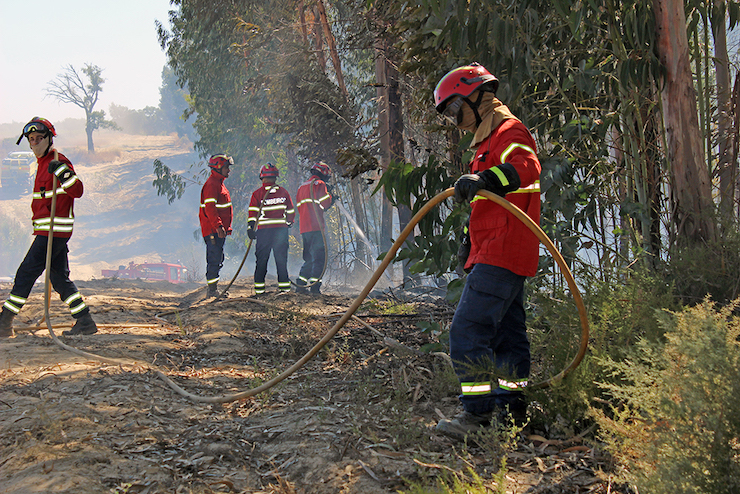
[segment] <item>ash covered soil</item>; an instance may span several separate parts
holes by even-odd
[[[591,436],[576,434],[566,426],[529,427],[509,443],[493,434],[469,444],[455,442],[434,432],[437,420],[457,414],[457,386],[445,357],[420,351],[433,337],[418,328],[419,321],[449,323],[453,309],[443,302],[367,299],[352,318],[309,363],[271,389],[249,398],[221,403],[206,403],[183,396],[166,383],[157,370],[191,394],[202,397],[221,397],[249,390],[278,375],[314,347],[352,303],[355,298],[335,295],[266,294],[256,298],[248,281],[237,281],[225,299],[210,304],[199,286],[128,280],[92,280],[77,283],[101,329],[94,336],[60,337],[61,342],[83,351],[136,364],[111,364],[67,350],[53,341],[43,319],[43,290],[36,289],[15,322],[17,337],[0,342],[0,493],[394,493],[437,478],[471,480],[474,471],[493,492],[522,493],[627,493],[612,481],[612,464]],[[50,308],[52,326],[57,336],[72,323],[65,306],[54,296]],[[4,301],[12,286],[0,283],[0,296]]]

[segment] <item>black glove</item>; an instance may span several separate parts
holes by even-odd
[[[460,203],[467,201],[471,201],[479,190],[483,189],[494,193],[502,197],[508,193],[516,190],[520,187],[521,181],[515,168],[509,163],[502,163],[504,164],[473,174],[466,174],[461,176],[455,183],[455,193],[454,198],[455,202]]]
[[[250,226],[248,229],[247,234],[250,239],[253,240],[256,238],[256,231]]]
[[[48,169],[49,173],[56,175],[60,182],[66,182],[70,178],[76,174],[66,163],[58,160],[52,160],[49,164]]]

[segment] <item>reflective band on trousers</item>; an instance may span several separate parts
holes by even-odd
[[[462,394],[466,396],[473,396],[490,394],[492,390],[491,381],[487,382],[462,382],[461,384]],[[520,390],[526,387],[529,381],[525,380],[514,382],[502,379],[498,379],[498,387],[508,391],[513,391]]]

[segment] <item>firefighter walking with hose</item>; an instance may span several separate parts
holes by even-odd
[[[38,165],[34,182],[33,197],[31,204],[34,240],[16,273],[14,285],[0,312],[0,337],[14,337],[13,320],[25,304],[35,282],[45,269],[47,248],[51,222],[51,210],[54,176],[58,181],[55,206],[49,275],[51,284],[69,308],[75,323],[71,330],[64,331],[62,335],[89,335],[97,332],[97,326],[75,284],[70,279],[68,256],[68,243],[73,231],[74,222],[73,201],[83,195],[83,183],[77,175],[69,159],[53,147],[53,139],[56,135],[55,127],[46,119],[36,116],[24,126],[16,145],[25,137],[36,157]]]
[[[329,166],[323,162],[319,162],[311,167],[309,179],[299,187],[296,196],[296,201],[299,215],[300,231],[303,243],[303,257],[304,263],[299,273],[296,283],[298,293],[307,293],[309,289],[312,294],[319,295],[322,281],[322,277],[326,262],[327,249],[325,243],[325,225],[324,214],[327,209],[333,205],[335,198],[331,191],[331,186],[326,183],[330,180],[331,172]]]
[[[504,197],[538,224],[540,213],[540,197],[539,182],[541,169],[534,140],[528,129],[496,96],[499,80],[478,63],[451,70],[440,80],[434,91],[436,109],[461,129],[474,134],[471,146],[475,154],[468,174],[462,175],[455,184],[454,200],[459,203],[471,202],[468,236],[458,256],[469,273],[450,327],[450,354],[461,388],[462,412],[453,418],[440,420],[437,431],[456,439],[463,439],[467,434],[496,423],[507,425],[512,419],[519,426],[525,423],[527,402],[524,395],[530,371],[530,346],[526,331],[524,300],[524,278],[536,275],[539,257],[539,241],[535,234],[503,207],[477,193],[481,188]]]
[[[232,158],[224,154],[217,154],[210,157],[208,165],[211,169],[211,173],[202,188],[199,212],[199,220],[203,237],[206,245],[206,265],[207,297],[218,297],[218,283],[224,258],[224,246],[226,237],[232,233],[231,225],[233,216],[233,211],[230,194],[223,182],[229,176],[230,168],[234,163]]]
[[[275,183],[280,174],[278,168],[271,163],[267,163],[260,170],[261,187],[254,191],[250,199],[248,218],[248,237],[256,242],[255,254],[256,260],[254,276],[254,286],[255,294],[260,295],[265,293],[266,289],[265,281],[270,253],[273,253],[276,266],[278,281],[278,289],[280,293],[290,292],[290,282],[287,265],[289,243],[288,238],[288,231],[295,219],[295,210],[289,191]]]

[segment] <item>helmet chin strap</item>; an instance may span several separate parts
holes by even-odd
[[[463,99],[473,111],[476,121],[476,127],[480,125],[482,121],[482,119],[478,111],[483,98],[484,91],[480,90],[482,91],[478,91],[478,95],[477,100],[474,104],[469,98],[465,97]]]

